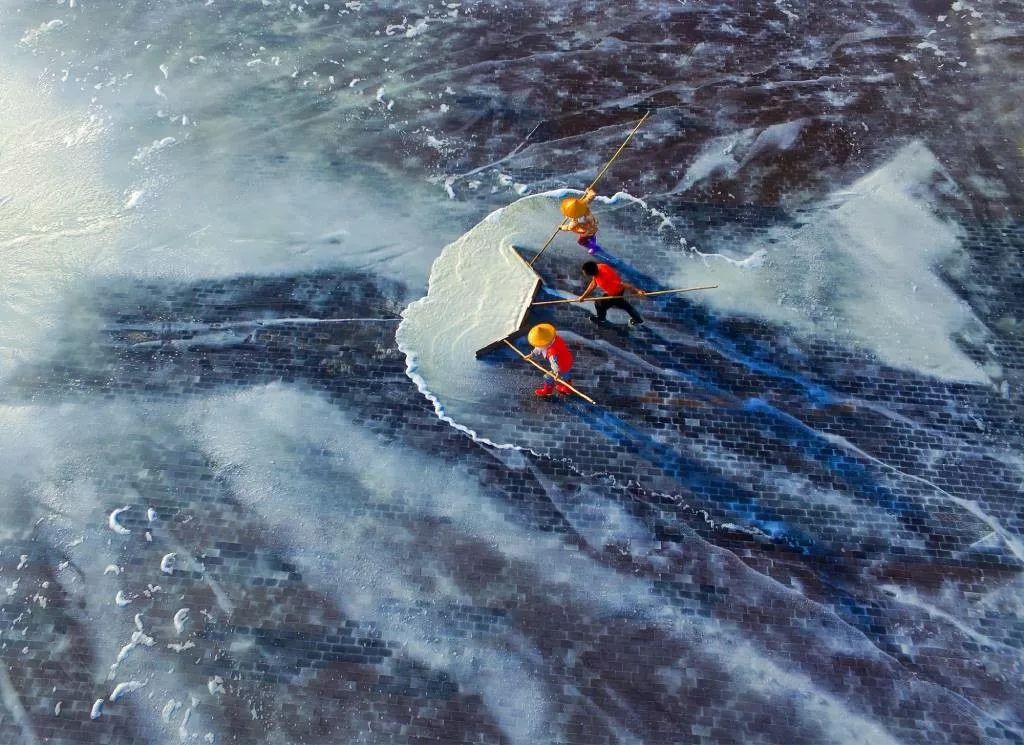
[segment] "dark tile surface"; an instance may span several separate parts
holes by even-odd
[[[500,171],[536,188],[573,183],[641,107],[658,113],[617,176],[673,219],[672,235],[651,230],[649,255],[618,254],[620,268],[650,289],[666,286],[649,269],[691,246],[740,242],[807,218],[807,199],[862,175],[911,136],[925,141],[963,192],[939,208],[962,228],[961,266],[942,275],[989,332],[984,342],[959,340],[968,357],[1001,368],[990,384],[955,382],[887,365],[868,351],[753,318],[714,311],[684,295],[649,302],[644,328],[596,330],[577,308],[547,313],[578,348],[579,381],[602,405],[532,397],[533,376],[522,372],[502,407],[478,416],[496,442],[530,443],[526,450],[482,445],[441,420],[407,375],[392,322],[419,290],[354,269],[177,282],[107,279],[74,303],[77,315],[55,333],[52,356],[18,367],[2,389],[2,406],[31,411],[19,431],[47,457],[10,461],[0,545],[0,743],[217,743],[999,743],[1024,741],[1023,438],[1024,189],[1020,182],[1020,103],[972,91],[1018,89],[1024,17],[1018,3],[992,2],[959,12],[937,2],[799,5],[781,1],[731,6],[657,2],[566,6],[587,16],[575,30],[546,31],[550,8],[478,6],[423,66],[452,62],[445,79],[463,91],[445,125],[473,136],[438,169],[497,178],[486,164],[519,146],[524,122],[539,122],[528,145]],[[797,146],[686,190],[675,189],[700,145],[721,133],[809,117]],[[385,166],[415,171],[429,156],[411,146],[385,152],[373,138],[354,144]],[[537,264],[551,285],[575,286],[578,255],[561,248]],[[596,84],[568,100],[534,83],[535,58],[555,88],[593,68]],[[131,679],[145,684],[91,718],[92,704]],[[823,90],[852,101],[843,113],[822,112]],[[110,511],[128,506],[116,519],[130,534],[106,526]],[[491,364],[511,366],[511,354],[495,353]],[[461,197],[470,174],[452,182]],[[188,608],[181,632],[172,619]]]

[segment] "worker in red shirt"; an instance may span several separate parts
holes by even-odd
[[[583,302],[597,286],[609,297],[605,298],[598,297],[593,300],[597,316],[590,316],[591,320],[599,325],[605,324],[607,313],[610,308],[619,308],[625,311],[630,317],[630,325],[636,327],[645,321],[631,304],[621,297],[627,290],[641,296],[646,295],[644,291],[624,281],[616,270],[608,264],[589,261],[582,264],[582,272],[591,279],[587,287],[578,299]]]
[[[530,355],[548,359],[553,376],[545,376],[543,385],[535,390],[536,395],[544,397],[551,395],[556,391],[563,394],[571,393],[571,389],[559,381],[556,386],[554,376],[565,381],[571,380],[571,373],[574,357],[566,342],[558,335],[554,325],[543,323],[534,326],[528,333],[528,342],[534,348]]]
[[[604,252],[595,239],[598,228],[597,218],[591,214],[589,205],[597,195],[593,189],[587,189],[582,197],[567,197],[560,202],[560,210],[568,222],[564,221],[559,227],[560,230],[575,232],[578,236],[578,244],[587,249],[591,255]]]

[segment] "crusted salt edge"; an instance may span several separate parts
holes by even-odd
[[[456,421],[446,413],[445,409],[439,400],[428,388],[425,380],[416,372],[417,358],[414,352],[405,348],[399,342],[398,347],[406,356],[407,361],[406,368],[406,374],[413,381],[417,388],[432,404],[437,417],[455,429],[465,434],[475,441],[485,445],[500,449],[530,450],[511,443],[501,443],[493,441],[481,435],[471,428]]]

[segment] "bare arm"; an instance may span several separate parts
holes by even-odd
[[[578,298],[579,301],[585,300],[594,289],[596,285],[596,278],[589,283],[589,284],[582,294]]]

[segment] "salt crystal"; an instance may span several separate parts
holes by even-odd
[[[163,573],[168,574],[173,574],[175,567],[177,553],[172,552],[163,556],[160,563],[160,568]]]
[[[128,534],[132,531],[122,526],[117,520],[117,517],[122,513],[130,509],[130,505],[115,509],[108,515],[108,527],[116,533],[124,535],[124,534]]]
[[[111,693],[108,699],[111,702],[115,702],[126,695],[147,685],[143,682],[133,680],[118,684]]]
[[[173,615],[173,624],[177,634],[181,635],[185,629],[186,624],[188,620],[189,612],[189,608],[181,608]]]

